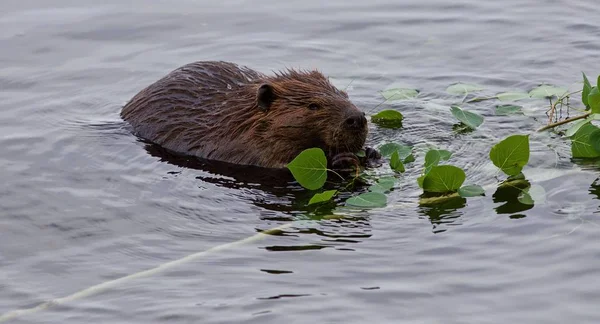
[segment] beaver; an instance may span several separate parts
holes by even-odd
[[[354,154],[363,149],[368,132],[366,115],[349,101],[348,94],[332,85],[320,71],[287,69],[268,76],[244,66],[222,61],[198,61],[181,66],[139,92],[122,108],[121,117],[132,126],[137,136],[177,153],[235,164],[250,165],[268,168],[283,168],[305,149],[318,147],[324,150],[332,167],[347,168],[349,164],[360,165],[365,161]],[[379,159],[379,152],[366,147],[367,159]]]

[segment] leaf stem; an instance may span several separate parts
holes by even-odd
[[[331,169],[326,169],[336,175],[342,180],[346,180],[346,178],[345,178],[338,173]]]

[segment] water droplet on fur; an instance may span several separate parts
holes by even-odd
[[[232,89],[232,86],[229,84],[227,84],[227,89],[230,90]]]

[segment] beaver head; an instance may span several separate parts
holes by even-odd
[[[264,139],[264,143],[275,151],[279,151],[274,158],[284,164],[290,161],[304,149],[315,147],[322,148],[330,158],[340,153],[355,153],[362,149],[368,133],[367,120],[364,113],[357,108],[349,99],[347,93],[338,89],[330,83],[324,75],[316,71],[302,71],[288,70],[265,79],[256,85],[256,105],[257,111],[254,131],[256,136]]]

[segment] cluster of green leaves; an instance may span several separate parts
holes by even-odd
[[[322,149],[318,148],[310,148],[303,151],[292,161],[287,166],[298,183],[305,188],[311,190],[317,190],[322,188],[326,182],[328,170],[326,157]],[[395,185],[395,178],[389,179],[380,179],[372,188],[369,192],[351,198],[346,201],[346,204],[361,207],[380,207],[385,206],[387,202],[387,198],[384,193]],[[308,204],[311,205],[330,201],[338,194],[338,190],[327,190],[315,194],[310,200]]]
[[[586,106],[586,110],[590,110],[594,113],[600,113],[600,91],[598,87],[600,84],[600,76],[598,76],[597,85],[592,87],[585,73],[581,73],[583,74],[583,79],[584,83],[582,93],[582,103]]]
[[[466,179],[466,172],[459,167],[445,163],[453,154],[447,150],[431,149],[425,153],[423,169],[417,180],[419,186],[425,193],[444,194],[454,193],[464,198],[485,195],[485,190],[480,186],[475,184],[463,185]],[[582,101],[589,113],[575,123],[566,131],[566,135],[571,138],[573,157],[587,158],[600,157],[600,128],[591,123],[595,120],[600,120],[600,92],[598,88],[600,77],[596,86],[591,85],[585,74],[583,74],[584,84],[582,91]],[[387,143],[378,147],[383,157],[389,159],[389,167],[394,173],[393,177],[388,175],[377,179],[369,188],[367,192],[354,196],[346,200],[346,205],[366,208],[381,207],[387,204],[386,194],[394,188],[398,180],[397,176],[406,170],[405,164],[416,161],[412,147],[396,143]],[[512,182],[522,176],[522,169],[528,163],[530,154],[529,135],[511,135],[494,145],[489,152],[489,157],[492,163],[508,176]],[[299,184],[310,190],[321,190],[327,179],[327,162],[324,152],[318,148],[312,148],[304,151],[287,165]],[[514,91],[499,93],[491,97],[474,98],[465,103],[494,99],[501,101],[516,101],[524,99],[533,99],[564,98],[570,96],[567,89],[543,84],[528,92]],[[455,129],[473,131],[483,124],[484,116],[465,109],[454,103],[450,108],[451,113],[459,123]],[[373,123],[386,128],[397,128],[402,127],[403,116],[398,110],[386,109],[370,117]],[[389,88],[380,93],[387,101],[409,100],[418,97],[419,90],[404,88]],[[478,84],[456,83],[445,89],[449,94],[464,96],[463,103],[469,94],[485,89]],[[533,204],[533,196],[540,196],[543,188],[527,186],[522,192],[519,200],[526,204]],[[315,194],[308,204],[324,203],[333,199],[339,194],[338,190],[327,190]],[[522,107],[513,103],[496,105],[495,115],[521,114]]]
[[[453,153],[446,150],[431,149],[426,153],[422,175],[416,180],[424,192],[445,194],[457,192],[461,197],[471,197],[484,195],[485,191],[481,186],[472,184],[463,186],[466,176],[465,172],[461,168],[451,165],[440,165],[441,162],[449,160]],[[302,152],[287,166],[298,183],[309,190],[317,190],[322,188],[326,182],[328,170],[326,156],[321,148],[310,148]],[[490,152],[490,159],[497,167],[509,176],[519,175],[529,159],[529,135],[513,135],[493,146]],[[397,182],[397,178],[393,176],[386,176],[376,180],[369,188],[368,192],[357,195],[346,200],[346,205],[365,208],[382,207],[387,204],[387,198],[385,194],[392,190]],[[404,164],[415,162],[412,147],[396,143],[388,143],[379,147],[382,156],[390,159],[389,166],[396,174],[405,172]],[[315,194],[309,201],[309,205],[330,201],[338,194],[338,190],[327,190]]]
[[[584,83],[582,93],[582,102],[585,106],[589,114],[586,118],[578,120],[566,131],[565,135],[571,139],[571,149],[573,158],[595,158],[600,157],[600,128],[591,123],[595,120],[600,120],[600,91],[597,89],[600,84],[600,75],[598,78],[597,85],[592,87],[584,72],[583,77]]]
[[[470,100],[466,103],[471,103],[484,100],[496,99],[503,102],[513,102],[525,99],[542,99],[564,96],[568,91],[564,88],[544,84],[535,88],[528,92],[518,91],[512,91],[499,93],[491,97],[477,97]],[[484,121],[484,116],[467,110],[456,103],[450,107],[451,114],[460,122],[456,125],[455,130],[460,131],[471,131],[477,129]],[[390,109],[380,111],[380,112],[372,116],[371,120],[380,127],[391,128],[398,128],[402,127],[403,115],[396,110]],[[419,95],[419,91],[415,89],[403,88],[389,88],[380,93],[388,103],[403,100],[414,99]],[[446,92],[452,95],[458,95],[466,97],[470,94],[480,91],[485,90],[485,87],[477,84],[467,83],[456,83],[446,88]],[[501,104],[496,106],[496,115],[522,114],[522,106],[511,104]],[[590,87],[590,95],[599,97],[595,100],[600,100],[600,94],[596,87]]]
[[[317,190],[322,188],[325,184],[327,179],[328,171],[335,172],[332,170],[328,170],[326,157],[323,151],[319,148],[310,148],[302,152],[292,161],[287,166],[298,183],[305,188],[311,190]],[[397,181],[396,176],[386,176],[378,179],[368,188],[368,192],[357,195],[346,200],[346,205],[350,206],[367,208],[382,207],[387,204],[387,197],[385,194],[393,189]],[[396,143],[388,143],[378,147],[382,156],[390,159],[389,166],[395,174],[406,172],[404,164],[414,162],[415,158],[412,152],[412,148],[408,146]],[[335,198],[339,192],[336,190],[327,190],[315,194],[309,201],[309,205],[320,203],[327,202]]]

